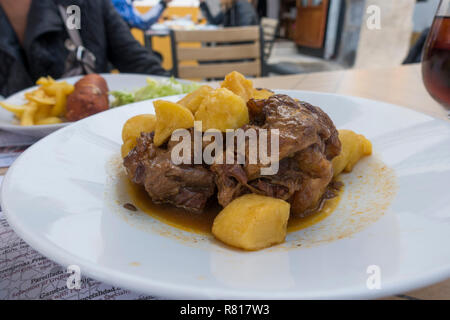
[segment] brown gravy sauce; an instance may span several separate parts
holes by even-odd
[[[135,184],[127,179],[127,190],[133,204],[141,210],[152,217],[166,224],[186,231],[206,235],[210,235],[213,222],[215,218],[222,208],[217,204],[212,204],[201,214],[196,214],[168,205],[158,205],[153,203],[143,187]],[[341,187],[336,197],[325,200],[323,204],[317,212],[307,217],[301,218],[291,216],[288,222],[287,232],[294,232],[306,228],[318,223],[333,213],[340,201],[344,187]]]

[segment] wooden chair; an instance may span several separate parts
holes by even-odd
[[[217,30],[197,30],[193,31],[177,30],[172,30],[171,35],[173,69],[174,77],[194,79],[211,79],[222,78],[230,72],[237,71],[247,76],[259,76],[264,75],[264,69],[263,38],[260,26],[252,26],[250,27],[236,27],[224,28]],[[180,43],[201,43],[201,47],[184,46],[180,46]],[[199,65],[187,65],[182,63],[186,61],[197,61]]]
[[[275,40],[278,30],[279,25],[279,21],[276,19],[269,18],[263,17],[261,20],[261,26],[263,31],[264,39],[264,58],[266,62],[269,59]]]

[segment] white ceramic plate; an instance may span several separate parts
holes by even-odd
[[[142,102],[98,114],[61,129],[38,142],[21,155],[7,172],[1,192],[1,204],[12,227],[26,242],[46,256],[63,265],[79,264],[82,274],[114,285],[161,297],[182,298],[299,299],[308,298],[373,298],[404,292],[440,281],[450,276],[450,149],[450,124],[398,106],[352,97],[292,90],[289,95],[322,107],[331,117],[338,128],[352,129],[367,136],[373,143],[375,154],[361,161],[352,173],[344,175],[345,189],[338,207],[330,216],[313,226],[288,235],[287,243],[257,252],[245,252],[231,249],[209,237],[197,235],[175,229],[140,212],[134,213],[121,207],[130,199],[124,190],[119,155],[122,125],[130,116],[153,111],[152,102]]]
[[[0,129],[16,133],[37,137],[43,137],[59,129],[68,125],[69,123],[54,124],[50,125],[28,126],[21,126],[15,123],[14,115],[10,112],[0,107]],[[153,75],[131,74],[122,73],[120,74],[101,74],[105,79],[108,85],[109,91],[120,90],[132,91],[146,85],[146,79],[150,77],[154,79],[165,79],[168,77],[162,77]],[[30,91],[35,90],[37,86],[31,88],[25,89],[10,96],[4,101],[14,104],[22,104],[26,102],[24,98],[24,93]],[[63,80],[73,84],[83,76],[77,76],[61,80]],[[178,80],[181,82],[189,82],[185,80]]]

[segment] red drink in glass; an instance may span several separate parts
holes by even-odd
[[[424,53],[422,64],[423,81],[428,91],[433,98],[449,110],[450,108],[450,17],[438,15],[443,8],[447,11],[450,6],[450,1],[446,0],[445,1],[441,1],[440,8],[431,28],[430,32],[428,36]]]

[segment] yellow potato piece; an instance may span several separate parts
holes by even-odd
[[[122,132],[122,137],[123,143],[121,149],[121,153],[123,158],[136,146],[137,142],[137,138],[140,136],[141,132],[151,132],[155,131],[156,123],[156,116],[151,114],[141,114],[133,117],[127,120],[123,127]]]
[[[350,130],[339,130],[339,138],[341,142],[342,146],[341,152],[339,156],[335,157],[332,161],[333,168],[334,172],[334,177],[338,176],[342,172],[351,172],[353,168],[360,159],[365,156],[372,154],[372,146],[371,142],[362,135],[356,133]]]
[[[178,129],[185,129],[190,128],[194,126],[194,117],[190,110],[176,103],[171,102],[167,101],[159,100],[154,102],[155,111],[157,119],[155,131],[154,142],[155,146],[159,146],[163,144],[171,135],[174,130]]]
[[[133,117],[127,120],[124,125],[122,131],[122,141],[125,142],[130,139],[136,139],[140,136],[141,132],[151,132],[155,130],[156,124],[156,116],[151,114],[142,114]]]
[[[127,140],[122,144],[121,149],[121,154],[122,158],[125,158],[129,153],[136,145],[137,143],[136,139],[130,138],[132,139]]]
[[[228,129],[236,129],[241,127],[249,122],[249,118],[248,109],[244,100],[239,96],[225,88],[220,88],[210,92],[206,97],[205,97],[195,115],[195,120],[202,121],[202,130],[205,131],[209,129],[216,129],[224,132]]]
[[[201,103],[206,96],[209,92],[215,90],[211,87],[206,85],[202,86],[196,90],[188,94],[183,98],[177,102],[179,104],[187,108],[194,114],[198,109]]]
[[[214,236],[225,243],[235,247],[247,250],[259,250],[283,242],[285,239],[290,210],[290,204],[280,199],[253,194],[247,194],[234,200],[220,212],[214,221],[212,229]]]
[[[254,89],[253,92],[252,98],[255,99],[267,99],[271,96],[275,94],[274,93],[268,90],[264,89]]]
[[[227,75],[221,85],[222,88],[226,88],[242,98],[246,102],[253,97],[253,85],[252,81],[247,79],[239,72],[233,71]]]

